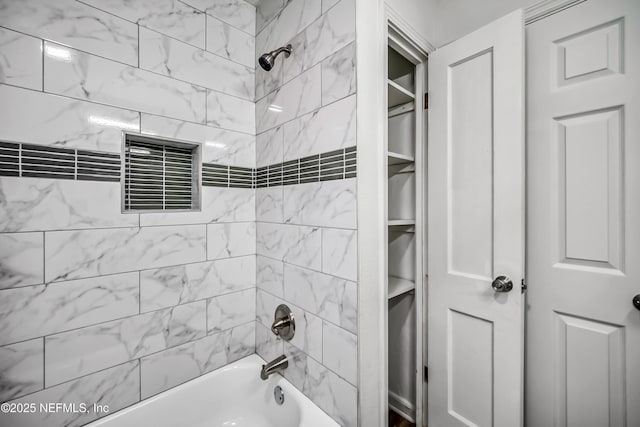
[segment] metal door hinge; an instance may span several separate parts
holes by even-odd
[[[521,280],[521,292],[524,293],[527,289],[527,285],[524,278],[522,279]]]
[[[424,96],[424,109],[427,110],[428,108],[428,93],[425,93]]]
[[[424,381],[427,382],[428,382],[428,367],[426,366],[424,366]]]

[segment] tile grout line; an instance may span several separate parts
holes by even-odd
[[[255,95],[251,98],[245,98],[239,95],[228,93],[218,89],[213,89],[197,83],[177,78],[173,76],[157,72],[140,66],[140,44],[139,39],[140,25],[136,24],[138,31],[137,60],[137,64],[133,64],[78,48],[67,46],[62,43],[42,38],[31,34],[5,27],[0,25],[0,29],[5,29],[37,39],[41,41],[43,46],[43,89],[36,92],[47,93],[54,93],[44,90],[44,66],[45,62],[44,53],[44,43],[50,43],[55,44],[87,55],[143,71],[184,83],[214,92],[220,93],[252,103],[255,103]],[[152,29],[142,26],[147,30],[151,31],[181,43],[183,43],[202,52],[205,52],[221,59],[243,67],[251,74],[255,74],[255,68],[246,65],[208,51]],[[27,89],[31,89],[23,86],[10,85]]]
[[[138,401],[142,401],[142,372],[141,374],[142,368],[142,357],[141,357],[136,360],[138,360],[138,364],[137,365],[139,376],[139,392]]]
[[[326,108],[341,101],[343,101],[350,97],[355,97],[356,93],[355,92],[346,95],[331,102],[324,105],[320,105],[310,111],[278,124],[272,126],[259,132],[256,129],[256,136],[262,135],[268,132],[291,123],[295,121],[318,112],[322,109]]]
[[[86,3],[84,0],[76,0],[77,2],[94,9],[114,17],[120,20],[133,24],[139,25],[137,21],[132,21],[123,17],[108,11],[102,9],[94,5]],[[188,4],[181,0],[177,0],[182,4],[192,10],[196,11],[196,13],[211,17],[219,20],[229,26],[250,36],[252,35],[241,29],[214,16],[210,15],[205,11],[202,11]],[[201,48],[193,44],[176,38],[168,35],[166,36],[173,38],[191,46],[201,49]],[[152,29],[145,26],[143,28]],[[151,30],[154,31],[161,33],[156,30]]]
[[[114,318],[99,322],[53,332],[40,336],[40,335],[7,343],[0,345],[0,348],[13,345],[18,344],[62,334],[64,334],[88,328],[99,326],[106,323],[110,323],[118,321],[122,321],[136,317],[166,310],[171,310],[182,306],[199,303],[221,297],[227,297],[231,295],[241,293],[256,288],[254,284],[242,289],[237,289],[227,292],[209,297],[205,297],[197,300],[179,302],[178,304],[159,308],[139,313],[132,314],[122,317]],[[218,332],[223,332],[231,328],[226,329]],[[206,335],[212,335],[207,332]],[[173,348],[175,346],[166,348]]]
[[[42,66],[41,69],[42,73],[42,77],[41,82],[42,80],[41,92],[44,93],[45,91],[45,63],[44,54],[45,56],[44,49],[44,40],[40,38],[40,45],[41,53],[40,58],[42,62]]]
[[[85,102],[94,105],[119,110],[122,112],[127,112],[136,113],[141,115],[144,114],[165,119],[168,119],[194,125],[205,126],[203,127],[240,134],[249,137],[254,137],[257,135],[240,130],[216,126],[212,126],[206,123],[180,118],[144,111],[134,109],[106,103],[84,98],[75,98],[67,95],[44,91],[35,90],[35,89],[23,86],[19,86],[12,84],[0,83],[0,87],[4,86],[37,93],[71,102]],[[203,88],[211,92],[216,92],[214,90]],[[108,153],[118,153],[120,152],[112,151]],[[190,84],[189,82],[182,82]],[[224,93],[222,94],[229,95]]]
[[[239,220],[235,221],[204,222],[182,223],[160,224],[137,225],[102,226],[91,228],[76,228],[48,229],[44,230],[40,229],[29,230],[31,229],[16,231],[1,231],[0,235],[5,234],[20,234],[37,233],[43,231],[48,233],[57,232],[67,232],[86,231],[84,232],[98,231],[117,230],[147,228],[145,229],[160,228],[185,227],[194,228],[198,226],[212,224],[225,224],[248,223],[255,222],[255,220]],[[234,258],[242,255],[223,258],[207,259],[199,261],[192,261],[188,263],[193,263],[209,261],[220,259]],[[170,212],[171,215],[176,215],[182,213],[191,213],[189,212]],[[135,216],[145,215],[146,213],[139,214],[126,214],[126,216]],[[104,275],[120,274],[118,273],[108,273]],[[237,190],[252,190],[247,188]],[[128,270],[124,272],[131,272],[136,270]],[[146,268],[143,270],[153,269],[153,268]],[[16,178],[14,177],[5,177],[8,178]]]
[[[138,305],[139,311],[138,309],[138,314],[142,314],[141,307],[142,304],[141,303],[142,296],[141,291],[141,282],[142,284],[141,275],[142,271],[140,270],[138,270]]]
[[[46,284],[46,232],[42,230],[42,246],[43,250],[42,259],[42,272],[43,276],[42,277],[42,283]],[[1,289],[0,291],[0,296],[1,294]],[[31,285],[34,286],[38,286],[36,285]],[[46,285],[45,285],[45,289],[46,289]],[[10,288],[8,289],[12,289],[14,288]]]
[[[138,365],[141,372],[141,365],[142,359],[150,357],[166,351],[174,349],[184,345],[191,344],[209,337],[231,331],[236,328],[248,326],[251,323],[255,322],[255,320],[250,320],[252,321],[245,322],[211,334],[205,333],[205,335],[186,342],[170,346],[154,352],[113,365],[73,378],[67,380],[42,389],[40,390],[17,397],[15,399],[19,398],[61,385],[99,373],[115,367],[138,361]]]
[[[43,364],[42,385],[42,389],[37,391],[45,390],[46,386],[46,349],[45,342],[46,344],[45,336],[43,336],[42,339],[43,358],[42,362]]]
[[[233,24],[227,22],[216,16],[210,15],[205,9],[204,11],[197,8],[188,4],[184,1],[182,0],[178,0],[178,1],[203,14],[206,16],[210,17],[219,21],[226,25],[227,25],[235,29],[244,33],[244,34],[255,38],[256,36],[238,27]]]
[[[173,117],[151,112],[136,110],[131,108],[97,101],[92,99],[78,98],[52,92],[40,91],[27,87],[12,85],[4,83],[0,83],[0,87],[4,86],[18,88],[18,89],[31,91],[50,96],[63,99],[69,101],[78,101],[90,103],[90,104],[119,110],[127,112],[135,112],[141,115],[146,114],[151,116],[164,118],[214,129],[217,129],[240,134],[250,137],[256,137],[285,125],[306,116],[317,112],[321,109],[328,107],[338,102],[345,100],[351,96],[355,96],[356,92],[348,94],[325,105],[320,105],[311,111],[259,132],[253,133],[248,133],[241,130],[209,125],[209,122],[204,122]],[[235,96],[206,88],[202,88],[208,91],[213,92],[220,93],[234,97]],[[194,84],[184,81],[180,81],[189,84]],[[253,104],[258,104],[256,100]],[[164,75],[158,74],[165,77]],[[242,98],[237,98],[243,100]]]
[[[65,283],[73,281],[93,279],[112,276],[130,274],[140,270],[128,270],[126,271],[108,273],[101,275],[80,277],[63,280],[52,281],[48,282],[46,280],[42,283],[0,289],[0,295],[5,291],[15,290],[39,286],[47,286]],[[174,264],[157,267],[146,268],[140,271],[150,271],[184,266],[205,263],[212,263],[225,260],[238,259],[248,259],[257,254],[253,254],[237,255],[229,257],[209,260],[187,262],[182,264]],[[250,223],[253,221],[247,221],[244,223]],[[35,232],[28,232],[31,233],[40,233],[37,231]],[[0,233],[3,234],[14,234],[12,233]],[[194,224],[198,226],[203,224]]]

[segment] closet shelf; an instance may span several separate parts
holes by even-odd
[[[388,108],[390,109],[396,106],[410,102],[415,99],[414,94],[393,81],[388,79]]]
[[[415,220],[409,219],[397,219],[393,220],[387,220],[388,226],[415,226]]]
[[[415,289],[415,282],[397,277],[393,276],[388,276],[388,299],[392,299],[399,296],[407,293]]]
[[[388,151],[388,164],[391,165],[406,163],[410,163],[415,161],[415,157],[399,153]]]
[[[404,104],[399,105],[389,109],[388,112],[388,117],[391,118],[400,115],[412,112],[414,111],[414,103],[415,102],[411,101]]]

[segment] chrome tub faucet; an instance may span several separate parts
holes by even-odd
[[[269,362],[265,365],[262,365],[260,376],[262,380],[268,380],[269,376],[277,372],[281,372],[288,367],[288,361],[286,355],[282,355],[277,358]]]

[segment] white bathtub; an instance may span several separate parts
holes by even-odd
[[[266,381],[260,380],[260,369],[264,361],[255,354],[164,392],[88,425],[92,427],[137,427],[142,426],[169,427],[327,427],[339,425],[287,381],[278,374],[274,374]],[[280,386],[284,392],[285,399],[281,406],[276,403],[274,397],[275,386]]]

